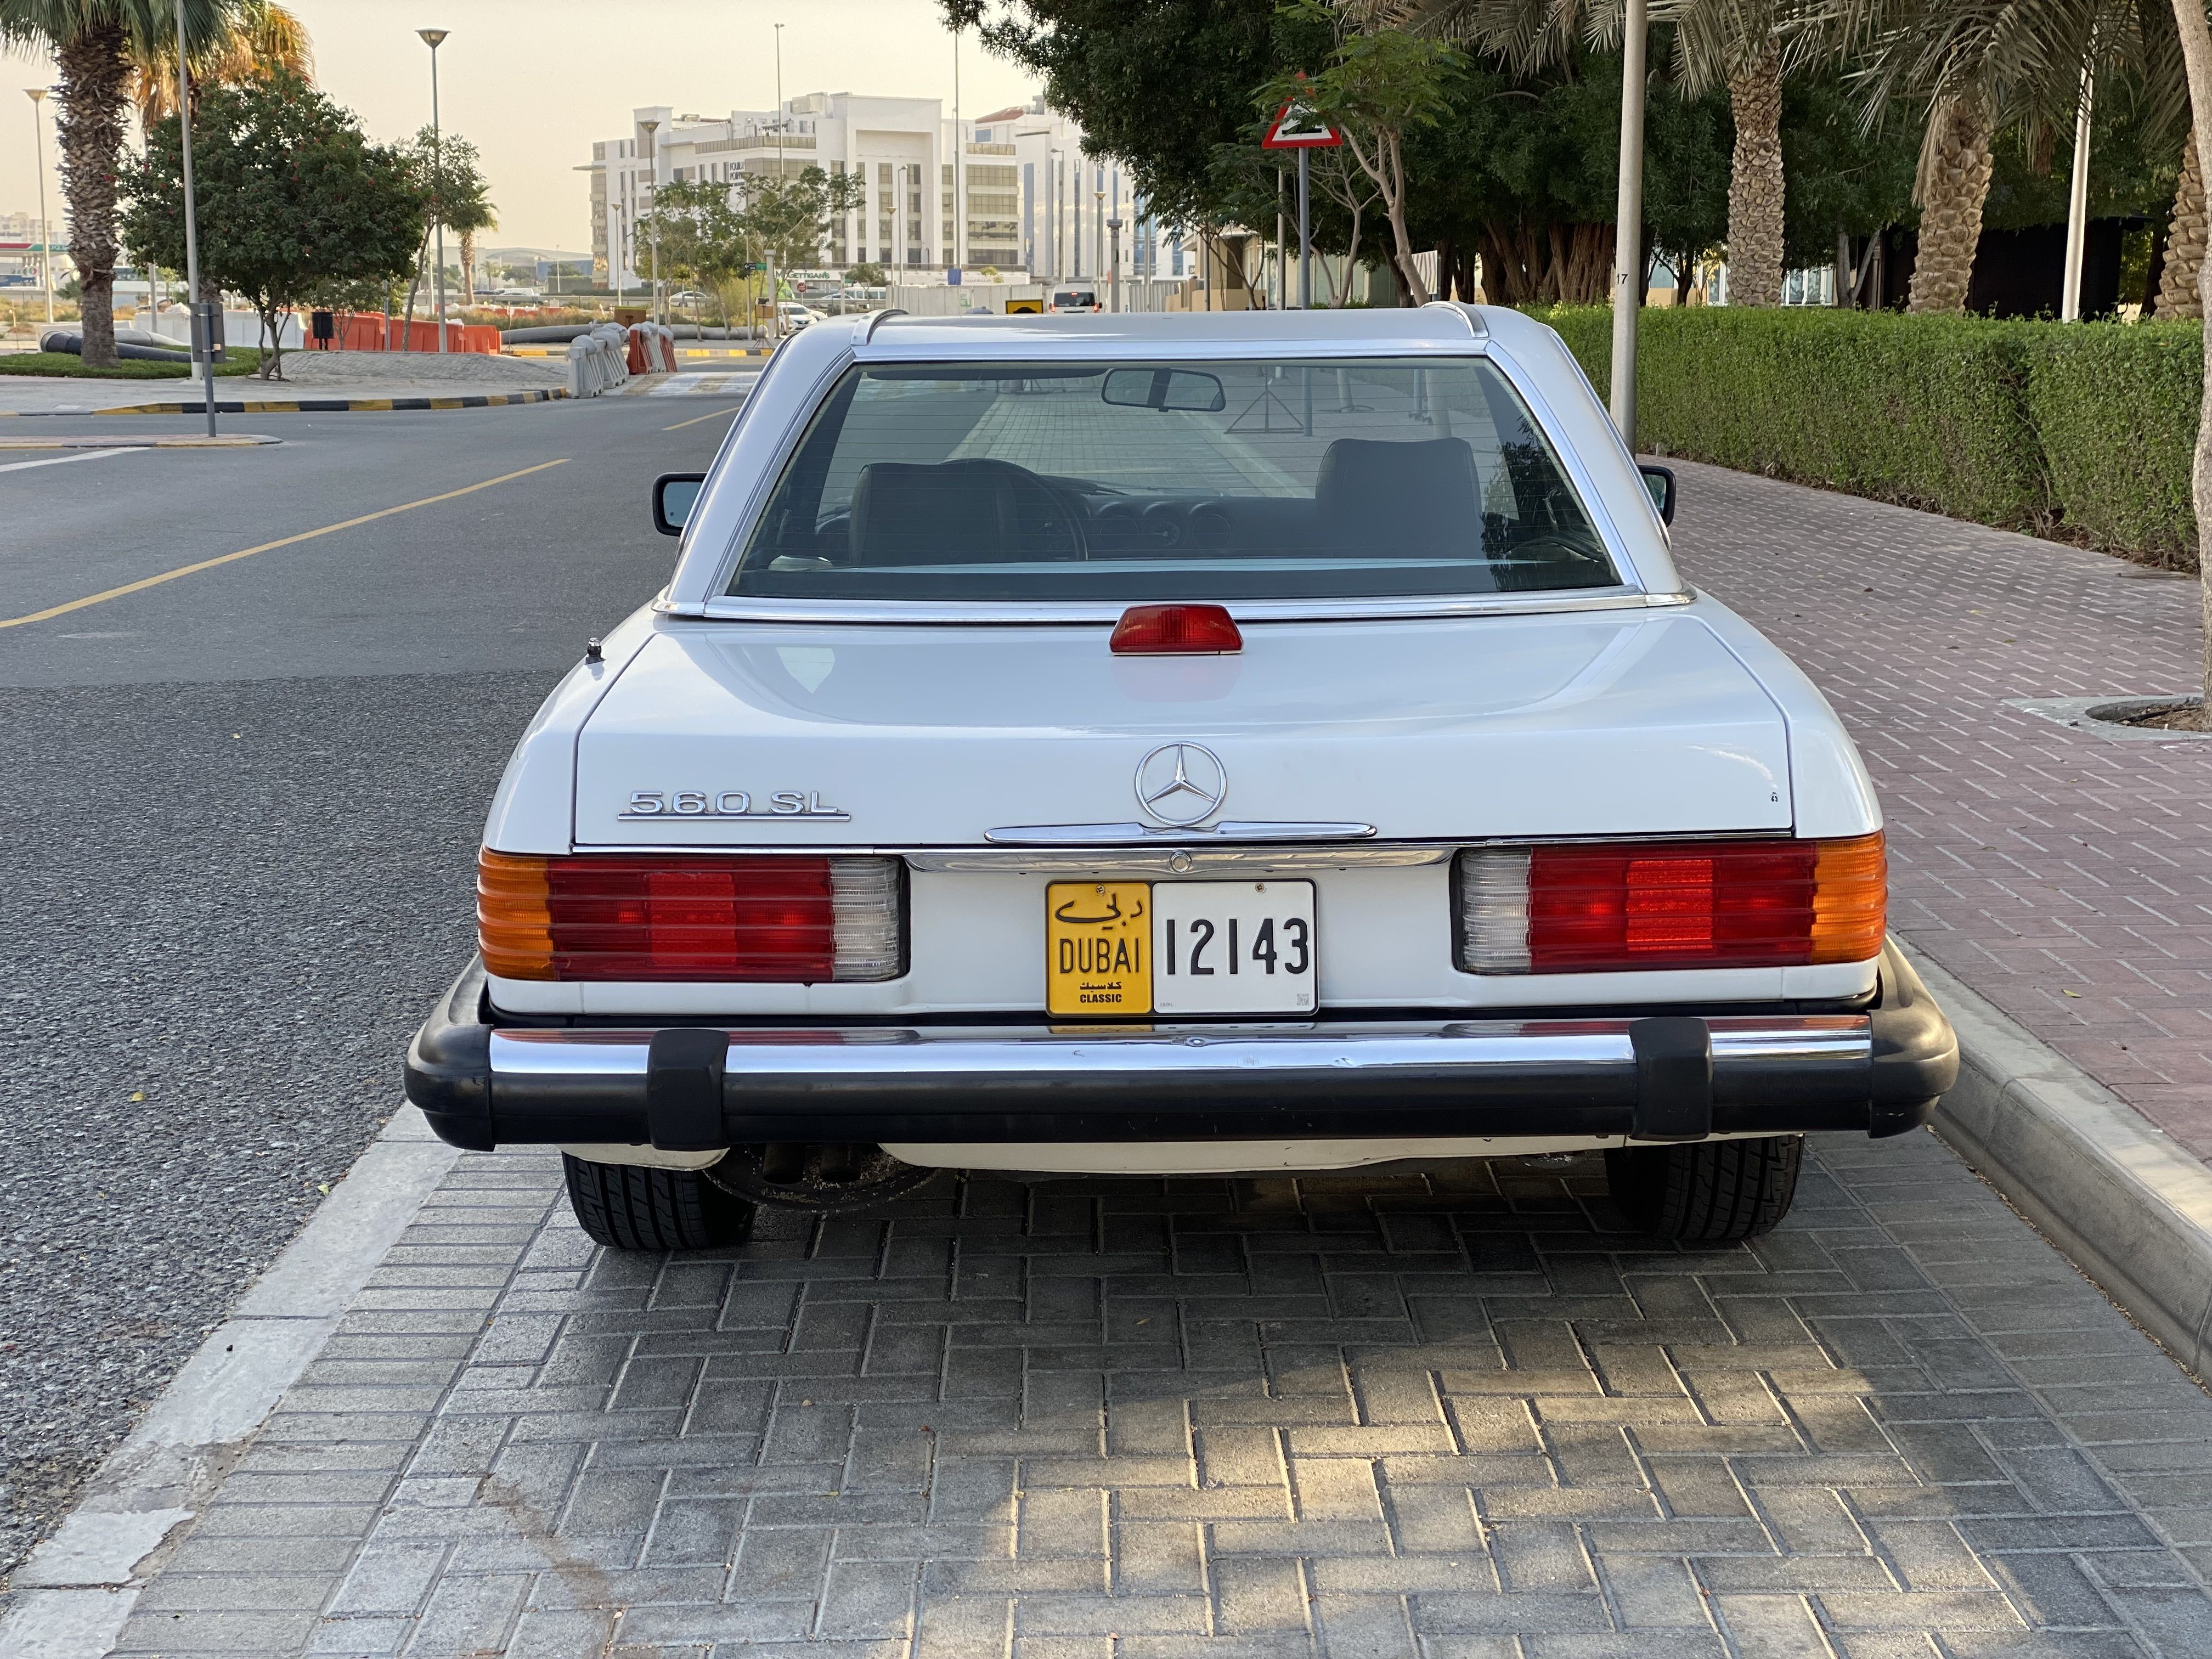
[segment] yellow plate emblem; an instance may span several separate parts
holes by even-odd
[[[1148,1014],[1152,1006],[1152,925],[1150,883],[1053,883],[1047,887],[1047,1008],[1051,1016]]]

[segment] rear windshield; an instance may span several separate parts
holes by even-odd
[[[1202,362],[855,367],[815,416],[744,551],[729,592],[763,598],[1006,601],[1377,598],[1600,587],[1619,583],[1613,565],[1550,445],[1511,386],[1486,361]]]

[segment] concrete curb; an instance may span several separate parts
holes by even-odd
[[[1961,1077],[1936,1110],[1935,1131],[2186,1368],[2202,1379],[2212,1367],[2212,1170],[2087,1073],[2061,1057],[1954,976],[1910,950],[1906,954],[1958,1030],[1962,1056]]]
[[[45,438],[0,437],[0,452],[138,448],[234,448],[280,444],[283,441],[271,435],[243,434],[212,436],[148,435],[141,436],[80,435]]]
[[[294,400],[216,400],[217,413],[314,413],[371,411],[420,411],[518,405],[566,398],[570,395],[565,388],[539,388],[504,394],[474,394],[440,397],[301,398]],[[130,405],[59,410],[0,410],[0,417],[33,418],[152,414],[204,414],[207,403],[201,401],[165,401]]]
[[[416,1108],[398,1112],[298,1235],[163,1391],[128,1438],[104,1462],[71,1513],[13,1576],[18,1603],[0,1627],[0,1659],[96,1659],[110,1650],[138,1595],[167,1553],[163,1546],[210,1498],[269,1413],[323,1346],[351,1301],[459,1155],[435,1138]]]
[[[451,397],[334,398],[226,401],[218,398],[216,407],[218,413],[307,413],[438,410],[520,405],[568,398],[565,388],[551,388],[501,394],[472,394]],[[204,400],[197,402],[165,402],[90,411],[100,415],[143,414],[201,414],[207,411]]]

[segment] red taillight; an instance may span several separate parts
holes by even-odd
[[[1492,974],[1619,971],[1644,968],[1798,965],[1869,961],[1881,951],[1886,908],[1886,874],[1881,836],[1828,841],[1763,840],[1541,845],[1472,849],[1460,857],[1461,966],[1468,971]]]
[[[902,957],[897,862],[866,857],[513,856],[487,850],[479,856],[478,935],[488,972],[498,976],[529,980],[806,983],[896,977]]]
[[[1224,608],[1216,605],[1147,605],[1133,606],[1125,612],[1110,635],[1109,648],[1115,654],[1224,654],[1241,652],[1243,641],[1238,627]]]

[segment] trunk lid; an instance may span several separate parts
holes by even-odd
[[[574,839],[597,846],[974,846],[1008,826],[1148,822],[1135,796],[1139,763],[1162,744],[1197,743],[1218,756],[1227,775],[1218,819],[1371,823],[1383,840],[1786,830],[1791,823],[1787,727],[1771,698],[1692,609],[1247,625],[1242,654],[1218,658],[1114,658],[1098,626],[854,626],[714,623],[665,624],[605,695],[579,738]]]

